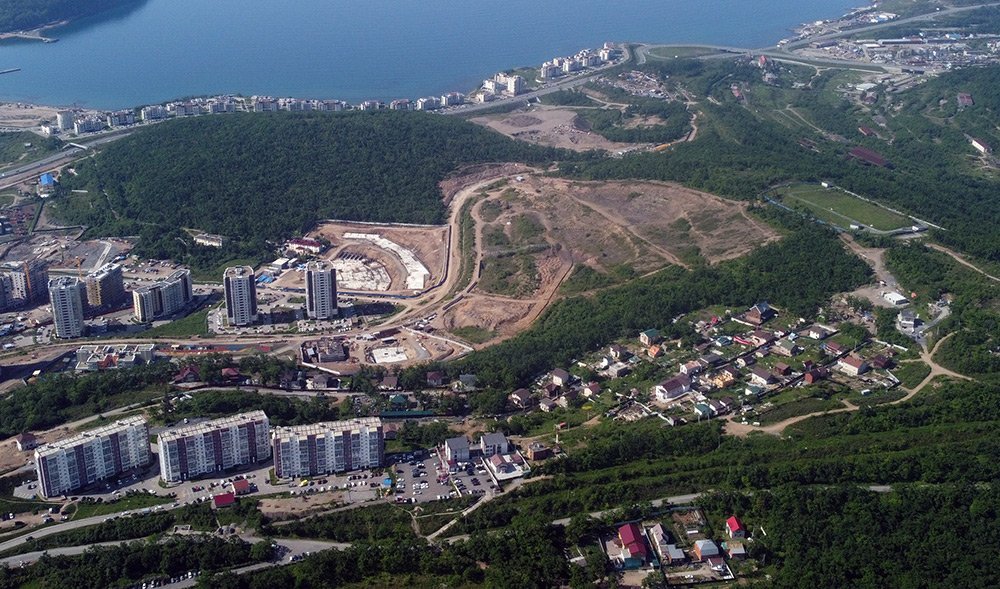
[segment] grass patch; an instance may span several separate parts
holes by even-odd
[[[530,255],[518,255],[483,258],[478,288],[485,292],[506,296],[521,297],[529,295],[536,291],[540,284],[540,276],[535,261]]]
[[[819,219],[843,228],[848,228],[851,223],[858,223],[878,230],[887,231],[909,226],[913,223],[903,216],[864,201],[838,189],[826,189],[819,185],[807,184],[800,184],[780,189],[778,192],[785,204],[793,208],[807,212]]]
[[[448,299],[466,287],[472,279],[475,261],[475,222],[471,213],[472,208],[479,199],[470,197],[462,207],[459,214],[459,229],[458,242],[460,254],[460,266],[457,280],[448,294]]]
[[[842,408],[843,404],[839,401],[834,399],[822,399],[813,397],[809,397],[786,403],[777,406],[765,413],[759,415],[755,420],[764,425],[774,424],[789,418],[796,417],[820,411],[827,411],[835,409]]]
[[[504,204],[494,200],[488,200],[481,205],[479,210],[482,221],[489,223],[495,221],[502,213],[504,209]]]
[[[910,362],[900,363],[892,372],[900,381],[903,387],[912,389],[925,379],[931,373],[931,368],[924,361]]]
[[[649,50],[648,55],[653,58],[658,59],[691,58],[716,54],[721,52],[710,48],[686,46],[678,46],[676,47],[656,47]]]
[[[81,502],[76,504],[74,519],[83,519],[96,516],[107,515],[129,510],[139,509],[172,503],[174,498],[138,493],[124,497],[120,500],[108,502]]]
[[[205,309],[195,312],[181,319],[162,325],[155,327],[140,334],[142,338],[163,338],[180,337],[205,336],[209,335],[207,317],[210,309]]]
[[[496,336],[496,332],[477,326],[464,326],[451,330],[452,334],[471,343],[476,344],[484,343],[492,339]]]
[[[0,207],[5,207],[11,204],[15,201],[17,195],[13,192],[9,191],[0,192]]]

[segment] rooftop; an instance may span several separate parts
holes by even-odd
[[[159,434],[159,443],[167,442],[192,436],[205,434],[216,430],[234,427],[244,424],[260,421],[267,421],[267,415],[262,411],[259,410],[225,417],[196,424],[171,430],[165,431]]]
[[[62,450],[74,447],[91,439],[106,436],[126,430],[130,428],[147,424],[146,419],[142,416],[133,416],[115,421],[116,422],[83,432],[71,437],[46,444],[36,451],[38,456],[44,456]]]
[[[382,420],[376,417],[365,417],[356,419],[330,422],[323,422],[312,424],[293,426],[275,427],[272,434],[272,438],[278,440],[294,436],[298,437],[307,436],[317,436],[355,431],[363,429],[376,429],[382,426]]]

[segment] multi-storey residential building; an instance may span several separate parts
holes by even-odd
[[[90,484],[116,476],[123,472],[148,465],[151,459],[147,421],[142,416],[134,416],[66,439],[39,447],[35,452],[35,462],[40,488],[44,496],[53,497],[68,493]]]
[[[30,303],[42,301],[47,295],[48,274],[45,264],[37,259],[29,261],[14,261],[5,263],[0,267],[0,271],[9,277],[11,282],[11,298],[23,303]]]
[[[57,126],[60,131],[66,131],[74,128],[75,117],[75,113],[71,111],[61,111],[57,113]]]
[[[101,119],[94,117],[85,117],[75,120],[73,127],[74,133],[78,135],[83,133],[100,131],[104,128],[104,123]]]
[[[268,459],[271,453],[268,418],[263,411],[254,411],[162,432],[158,438],[161,478],[168,483],[183,481],[243,465],[255,463]]]
[[[336,269],[324,261],[309,261],[306,266],[306,298],[307,314],[310,319],[325,320],[335,317],[338,311],[337,304]]]
[[[110,263],[87,275],[85,280],[87,303],[91,308],[101,308],[108,309],[116,307],[126,300],[126,296],[121,265],[116,263]]]
[[[82,283],[74,277],[60,277],[49,280],[49,292],[56,337],[61,338],[73,338],[82,336],[84,329],[84,288]]]
[[[274,428],[272,442],[276,476],[283,478],[312,476],[381,466],[384,458],[384,435],[381,419],[373,417],[300,426]]]
[[[6,311],[6,310],[14,305],[15,301],[12,295],[12,286],[10,277],[5,274],[0,274],[0,312]]]
[[[152,106],[143,107],[140,112],[141,119],[146,122],[165,119],[168,117],[168,112],[166,108],[161,105],[150,105]]]
[[[148,322],[158,317],[170,315],[180,310],[193,299],[193,293],[189,269],[180,269],[170,274],[167,278],[152,285],[139,288],[133,291],[133,312],[137,322]]]
[[[106,122],[109,127],[113,127],[131,125],[135,123],[135,113],[131,110],[124,110],[107,113]]]
[[[254,270],[248,266],[227,267],[224,274],[224,286],[227,317],[230,325],[235,326],[245,326],[254,323],[257,318],[257,307]]]

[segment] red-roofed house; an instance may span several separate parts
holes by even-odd
[[[624,568],[632,569],[641,567],[647,563],[650,559],[650,552],[638,523],[629,523],[619,527],[618,532],[619,537],[622,547],[622,557]]]
[[[851,376],[857,376],[867,371],[869,367],[868,364],[864,359],[852,354],[850,354],[839,359],[836,366],[839,371]]]
[[[863,147],[853,147],[848,153],[848,158],[857,160],[861,162],[879,167],[891,167],[891,163],[878,153]]]
[[[236,502],[236,493],[229,492],[213,496],[213,503],[216,508],[220,508],[232,505]]]
[[[183,383],[191,383],[200,381],[200,376],[198,367],[194,365],[189,365],[183,367],[178,374],[174,377],[173,382],[174,384]]]
[[[746,530],[742,523],[737,516],[734,515],[727,519],[725,524],[726,530],[730,538],[746,538]]]
[[[248,494],[252,492],[251,484],[249,480],[244,479],[240,479],[232,482],[233,491],[237,496],[242,495]]]
[[[239,381],[243,378],[238,369],[232,367],[228,367],[221,370],[221,375],[224,380],[231,382]]]

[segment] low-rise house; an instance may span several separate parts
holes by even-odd
[[[919,326],[920,321],[913,310],[909,309],[905,309],[898,314],[897,321],[898,327],[905,330],[912,330]]]
[[[618,378],[626,376],[631,372],[631,368],[625,362],[615,362],[608,367],[605,371],[606,375],[611,378]]]
[[[445,377],[443,373],[438,371],[431,371],[426,374],[426,381],[428,386],[433,387],[441,387],[445,386]]]
[[[814,384],[826,378],[828,374],[825,368],[820,367],[811,369],[806,372],[803,379],[806,384]]]
[[[546,412],[551,412],[557,407],[556,402],[548,398],[544,398],[539,401],[539,407],[541,411]]]
[[[533,396],[527,389],[522,388],[512,392],[509,398],[512,404],[520,408],[526,408],[532,404]]]
[[[745,395],[751,397],[759,397],[763,395],[766,391],[764,387],[757,385],[749,384],[744,390]]]
[[[647,355],[651,358],[658,358],[663,356],[664,352],[662,346],[658,345],[652,345],[647,350]]]
[[[850,354],[839,359],[836,365],[837,370],[850,376],[857,376],[866,372],[869,368],[867,363],[864,359],[852,354]]]
[[[195,365],[185,365],[172,380],[173,384],[192,383],[201,381],[199,368]]]
[[[726,543],[727,554],[729,558],[733,560],[744,560],[747,556],[746,550],[742,542],[734,541],[730,541]]]
[[[379,387],[381,390],[394,391],[399,389],[398,381],[398,377],[394,375],[388,375],[382,378],[382,380]]]
[[[791,374],[791,367],[783,362],[777,362],[774,367],[774,374],[781,376],[787,376]]]
[[[801,352],[801,348],[792,341],[786,338],[783,338],[773,345],[771,349],[774,353],[787,357],[792,357]]]
[[[621,559],[623,568],[628,569],[637,569],[643,567],[652,560],[650,552],[639,525],[635,523],[630,523],[619,527],[618,532],[619,541],[622,547]]]
[[[830,335],[832,335],[830,331],[823,327],[818,325],[814,325],[809,328],[806,334],[806,336],[812,339],[819,340],[823,340]]]
[[[445,441],[445,456],[448,461],[465,462],[469,462],[469,450],[470,448],[468,439],[464,436],[450,438]]]
[[[558,368],[553,370],[551,376],[551,383],[561,387],[569,384],[570,380],[570,375],[565,369]]]
[[[770,307],[766,301],[763,301],[751,307],[745,315],[745,320],[752,325],[761,325],[775,316],[775,312]]]
[[[556,400],[557,405],[563,408],[569,408],[572,403],[578,398],[578,392],[572,389],[568,389],[563,395],[559,396]]]
[[[563,387],[550,382],[542,388],[547,398],[553,399],[559,396]]]
[[[698,361],[704,368],[708,368],[713,367],[719,364],[723,361],[723,358],[719,355],[713,352],[701,356]]]
[[[619,361],[624,361],[630,358],[632,355],[627,349],[622,346],[617,344],[612,344],[614,345],[609,346],[609,354],[614,360]]]
[[[774,383],[774,377],[766,368],[760,367],[753,367],[750,372],[750,377],[751,383],[761,386],[766,386]]]
[[[496,454],[507,454],[510,450],[510,445],[508,440],[503,434],[496,432],[482,434],[480,441],[480,449],[484,457],[490,457]]]
[[[683,551],[673,543],[671,534],[663,528],[662,524],[659,523],[648,529],[650,539],[655,551],[658,553],[661,562],[668,565],[677,565],[682,564],[688,560]]]
[[[213,496],[213,503],[215,508],[221,508],[226,507],[232,505],[236,502],[236,494],[232,492],[227,492],[229,493],[224,493]]]
[[[681,396],[691,390],[691,380],[685,375],[679,374],[656,385],[652,391],[656,399],[662,402],[669,402]]]
[[[646,346],[649,346],[659,342],[661,338],[658,330],[654,329],[649,329],[644,331],[639,334],[639,339],[642,344]]]
[[[703,562],[711,558],[717,557],[721,556],[720,550],[714,541],[709,539],[703,539],[695,542],[693,553],[695,560]]]
[[[253,492],[253,489],[250,481],[245,479],[234,480],[232,484],[233,493],[238,496],[249,494]]]
[[[30,451],[38,446],[37,438],[29,432],[24,432],[15,437],[16,448],[20,451]]]
[[[756,363],[755,358],[751,355],[745,355],[747,356],[742,356],[736,359],[735,364],[738,368],[746,368]]]
[[[879,369],[887,369],[893,367],[893,360],[885,355],[880,354],[871,359],[871,364],[872,366]]]
[[[590,398],[596,396],[600,394],[602,389],[599,383],[595,382],[590,382],[582,388],[581,392],[585,398]]]
[[[702,372],[703,368],[702,364],[697,361],[693,360],[680,366],[679,371],[684,374],[690,377],[698,374]]]
[[[830,355],[838,356],[847,352],[848,348],[837,342],[833,341],[829,341],[824,343],[821,347],[824,351]]]
[[[727,408],[725,404],[718,400],[710,399],[705,402],[711,409],[712,416],[717,416],[723,414],[727,412]]]
[[[722,389],[729,386],[735,382],[735,378],[730,371],[723,369],[718,372],[712,377],[711,382],[714,387]]]
[[[458,379],[457,388],[460,391],[472,391],[476,390],[478,381],[477,376],[473,374],[461,374]]]
[[[694,407],[694,411],[699,419],[710,419],[713,415],[713,410],[708,404],[704,403],[697,403]]]
[[[746,528],[737,516],[734,515],[726,520],[725,525],[726,532],[731,539],[742,539],[747,537]]]
[[[530,444],[527,450],[528,459],[533,461],[542,460],[552,457],[552,450],[543,444],[537,441]]]

